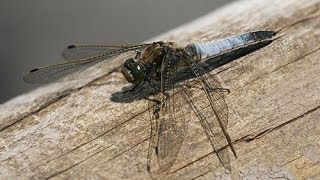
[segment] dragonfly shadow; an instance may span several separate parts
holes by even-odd
[[[220,55],[203,61],[199,62],[199,66],[200,65],[204,71],[203,73],[208,73],[216,68],[217,68],[233,61],[239,58],[249,54],[253,52],[270,44],[274,40],[270,39],[270,40],[261,41],[226,53]],[[113,93],[111,97],[111,101],[119,103],[129,103],[138,100],[145,99],[150,96],[158,94],[160,91],[156,89],[160,86],[159,82],[155,82],[153,88],[147,83],[142,84],[138,86],[132,91],[130,91],[134,86],[125,87],[121,91]],[[188,68],[184,68],[178,72],[179,74],[174,82],[179,82],[194,78],[195,78],[191,68],[186,67]]]
[[[134,85],[132,85],[122,88],[122,90],[114,93],[111,96],[111,101],[121,103],[130,103],[136,100],[140,100],[150,96],[153,95],[157,94],[159,91],[152,87],[147,83],[143,83],[145,84],[138,85],[138,86],[134,88]],[[134,90],[131,89],[135,88],[134,89]]]

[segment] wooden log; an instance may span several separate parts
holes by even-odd
[[[297,0],[281,1],[274,0],[266,1],[243,0],[235,2],[196,20],[164,34],[151,40],[174,41],[183,44],[208,41],[255,30],[265,29],[277,31],[278,38],[269,45],[210,72],[217,75],[224,87],[232,92],[225,97],[229,107],[229,122],[228,131],[233,139],[238,158],[231,157],[232,173],[226,172],[215,155],[199,123],[194,116],[189,125],[189,130],[175,163],[166,178],[171,179],[243,179],[247,178],[320,179],[320,126],[318,126],[320,117],[320,8],[320,0],[299,1]],[[135,100],[131,102],[121,88],[129,86],[120,73],[112,73],[101,78],[69,83],[51,84],[15,98],[0,106],[0,175],[1,179],[16,178],[94,179],[150,179],[146,167],[146,161],[150,128],[146,100],[139,98],[144,91],[133,93]],[[115,67],[124,62],[123,57],[119,57],[111,64]]]

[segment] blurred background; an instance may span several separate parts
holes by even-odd
[[[61,52],[67,45],[76,43],[109,44],[132,44],[141,42],[188,22],[232,1],[233,0],[163,0],[159,1],[151,0],[110,0],[106,1],[100,0],[91,1],[87,0],[30,0],[26,1],[16,0],[2,0],[0,10],[0,104],[18,95],[31,90],[38,86],[24,83],[22,79],[23,74],[36,67],[46,65],[63,62],[61,56]]]

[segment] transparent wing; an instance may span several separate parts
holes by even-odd
[[[153,114],[152,119],[153,119],[151,135],[148,158],[148,169],[150,172],[152,153],[155,152],[157,161],[159,166],[157,172],[164,172],[168,170],[173,165],[175,161],[182,144],[187,131],[187,125],[190,119],[186,116],[191,112],[187,110],[189,109],[184,107],[185,103],[182,95],[178,88],[174,88],[179,84],[175,84],[173,80],[176,74],[177,70],[177,64],[178,62],[170,52],[166,52],[162,65],[161,80],[161,91],[155,98],[155,102],[152,114]]]
[[[73,60],[82,59],[88,58],[94,56],[98,56],[98,55],[107,53],[115,50],[126,49],[132,47],[136,47],[137,45],[126,46],[108,45],[71,45],[69,46],[63,50],[62,55],[64,59],[69,61]]]
[[[198,118],[212,146],[220,160],[226,169],[231,170],[230,160],[228,151],[225,147],[228,143],[236,156],[236,154],[231,143],[231,140],[226,130],[228,122],[228,108],[224,98],[225,89],[221,88],[219,82],[213,77],[208,78],[201,67],[197,63],[190,59],[187,53],[182,51],[178,57],[176,53],[168,51],[163,60],[161,76],[161,93],[155,99],[155,104],[153,107],[152,115],[153,123],[151,123],[151,137],[148,156],[148,170],[150,170],[151,158],[152,152],[155,150],[159,167],[158,171],[163,172],[169,169],[174,163],[178,154],[186,134],[191,112],[194,112]],[[177,82],[180,78],[178,72],[178,68],[187,65],[192,69],[195,79],[187,81],[183,81]]]
[[[158,118],[159,120],[158,111],[158,106],[162,103],[156,99],[149,99],[148,103],[150,119],[150,127],[151,125],[150,138],[149,145],[147,159],[147,169],[149,173],[152,171],[153,171],[154,167],[151,163],[153,158],[153,155],[157,147],[158,137]],[[151,168],[152,166],[152,170]]]
[[[230,160],[228,150],[224,147],[226,143],[229,144],[230,148],[236,157],[236,153],[232,145],[230,135],[226,132],[228,121],[228,107],[226,103],[224,98],[224,94],[227,90],[222,88],[213,75],[209,78],[202,72],[206,72],[199,65],[190,58],[186,52],[182,51],[182,59],[188,63],[196,77],[196,79],[190,82],[187,86],[193,88],[198,89],[197,96],[193,96],[187,91],[182,91],[188,105],[189,104],[197,116],[212,146],[220,160],[226,169],[231,170]]]
[[[220,161],[226,169],[230,171],[231,167],[229,155],[228,151],[224,147],[226,143],[226,139],[222,131],[214,113],[211,108],[206,97],[203,97],[204,93],[200,93],[199,96],[193,96],[189,93],[183,90],[187,105],[188,103],[192,109],[192,110],[196,115],[208,138],[210,142]],[[210,93],[224,93],[219,90],[214,90]],[[195,88],[199,90],[201,89]]]
[[[143,45],[139,45],[116,50],[104,53],[98,55],[83,59],[68,62],[49,66],[39,68],[31,70],[31,71],[24,76],[24,81],[30,83],[46,83],[55,81],[59,79],[60,79],[68,74],[72,74],[72,73],[84,70],[100,62],[120,54],[130,51],[141,49],[150,44],[141,44]],[[72,79],[78,79],[78,77],[74,76],[75,77],[70,77],[70,81]],[[109,72],[104,72],[107,73]]]

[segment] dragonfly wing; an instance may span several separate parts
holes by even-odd
[[[183,142],[185,136],[187,131],[189,119],[187,115],[189,114],[183,106],[184,100],[180,93],[172,91],[167,93],[170,94],[170,98],[166,100],[165,105],[161,108],[160,113],[158,132],[158,142],[157,146],[156,151],[157,158],[160,169],[160,171],[165,171],[169,169],[174,163],[177,157]]]
[[[136,45],[127,46],[107,45],[71,45],[69,46],[63,50],[62,55],[64,59],[70,61],[79,59],[83,59],[95,56],[117,50],[122,50],[134,47],[140,47],[142,48],[144,46]]]
[[[175,161],[182,144],[187,131],[187,126],[189,119],[187,116],[190,112],[185,108],[182,107],[185,105],[183,97],[181,93],[178,88],[175,88],[176,85],[173,81],[177,71],[175,63],[177,62],[175,58],[171,59],[171,53],[166,53],[163,59],[161,77],[161,92],[155,96],[156,103],[154,105],[153,112],[153,119],[157,122],[153,124],[154,130],[150,142],[154,144],[150,146],[149,152],[155,152],[157,161],[159,166],[158,172],[164,172],[168,170],[173,165]],[[150,161],[151,155],[149,153],[148,158],[149,163]]]
[[[149,99],[148,103],[150,119],[150,124],[151,128],[149,145],[147,159],[147,168],[148,172],[151,172],[151,163],[153,156],[153,152],[154,154],[156,147],[157,149],[158,135],[158,120],[159,118],[157,112],[158,111],[157,108],[160,103],[158,100],[154,99]]]
[[[224,146],[228,143],[235,156],[237,155],[232,145],[230,135],[226,132],[228,121],[228,107],[226,103],[224,97],[224,93],[228,90],[221,88],[219,83],[214,76],[209,78],[202,72],[206,72],[200,66],[189,57],[187,53],[183,51],[182,53],[183,59],[188,63],[196,77],[191,84],[190,82],[188,86],[198,89],[198,94],[196,97],[192,96],[184,91],[185,98],[197,116],[213,148],[217,154],[220,160],[226,169],[231,170],[230,160],[229,156],[228,151]]]
[[[193,96],[185,91],[184,90],[184,94],[186,101],[186,103],[190,105],[193,111],[196,115],[208,138],[211,144],[219,159],[223,165],[226,169],[231,170],[230,160],[228,150],[224,147],[227,142],[225,137],[220,127],[215,115],[210,106],[207,98],[206,98],[204,93],[200,93],[196,96]],[[198,93],[202,90],[197,87],[194,89],[198,89]],[[218,93],[213,91],[212,91],[212,93]]]
[[[108,52],[87,58],[68,62],[40,68],[34,69],[32,70],[24,76],[24,81],[30,83],[46,83],[55,81],[60,79],[66,76],[66,75],[85,70],[94,65],[111,58],[117,55],[119,55],[126,52],[135,50],[140,49],[148,45],[146,44],[144,45],[130,47],[123,49],[116,50],[109,52]],[[80,79],[84,78],[83,77],[75,75],[67,78],[67,80]],[[108,69],[104,71],[105,74],[108,73]],[[86,75],[85,73],[84,76]]]

